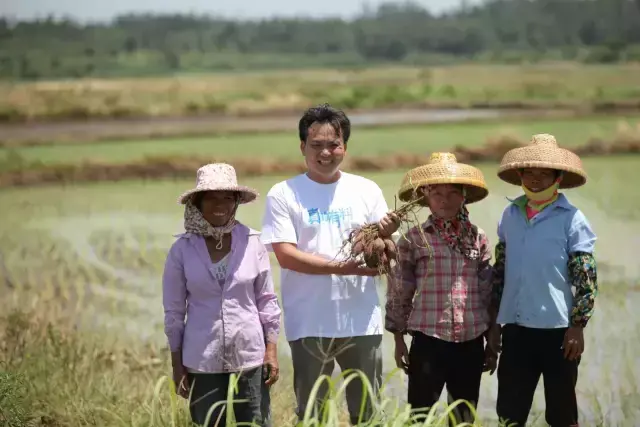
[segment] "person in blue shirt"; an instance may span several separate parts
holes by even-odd
[[[524,427],[530,411],[539,378],[544,377],[545,421],[553,427],[578,426],[578,408],[575,390],[579,365],[584,348],[584,329],[592,315],[598,287],[594,250],[596,236],[585,215],[557,190],[580,187],[586,183],[587,176],[577,155],[558,146],[554,136],[547,134],[537,134],[527,146],[514,149],[504,155],[497,175],[503,180],[522,187],[524,194],[508,203],[498,224],[498,242],[496,246],[493,279],[492,317],[498,316],[489,334],[489,344],[496,354],[501,352],[497,373],[498,379],[497,416],[508,425]]]

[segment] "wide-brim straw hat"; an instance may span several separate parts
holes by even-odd
[[[584,185],[588,179],[579,156],[569,150],[559,147],[555,137],[549,134],[535,134],[528,145],[510,150],[503,157],[498,172],[499,178],[514,185],[521,185],[521,179],[518,173],[523,168],[544,168],[564,171],[563,177],[560,183],[560,188],[575,188]]]
[[[457,162],[456,156],[452,153],[445,153],[437,152],[430,155],[429,163],[415,168],[405,174],[398,193],[400,200],[407,202],[415,199],[419,196],[415,193],[419,188],[426,185],[443,184],[460,184],[465,186],[465,199],[467,204],[476,202],[485,198],[488,194],[488,189],[483,175],[481,171],[473,166]]]
[[[256,190],[246,186],[238,185],[236,173],[235,169],[231,165],[223,163],[216,163],[214,164],[208,164],[198,169],[196,181],[196,187],[181,194],[177,201],[181,204],[186,204],[189,199],[196,193],[206,191],[230,191],[239,193],[240,197],[239,204],[251,203],[260,195]]]

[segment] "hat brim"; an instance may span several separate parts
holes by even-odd
[[[250,203],[256,200],[259,194],[255,189],[249,187],[243,186],[232,186],[228,187],[204,188],[195,188],[187,191],[179,196],[178,201],[179,204],[186,204],[189,199],[193,197],[196,193],[208,191],[228,191],[235,192],[240,194],[240,198],[239,203],[244,204]]]
[[[467,204],[478,202],[488,196],[488,189],[482,173],[479,169],[469,165],[458,163],[448,167],[438,164],[430,164],[421,166],[413,169],[408,172],[403,179],[398,195],[401,201],[408,202],[418,197],[416,193],[419,188],[427,185],[446,184],[457,184],[465,186],[465,200]]]
[[[559,188],[563,189],[576,188],[586,184],[587,180],[587,174],[583,168],[580,158],[574,153],[568,150],[556,146],[551,148],[538,145],[522,147],[511,150],[505,154],[497,173],[499,178],[508,183],[515,185],[521,185],[521,179],[517,171],[526,168],[542,168],[558,170],[564,172]]]

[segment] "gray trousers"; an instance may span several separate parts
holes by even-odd
[[[371,400],[377,398],[382,381],[382,353],[381,349],[382,335],[372,335],[344,338],[327,338],[309,337],[289,342],[291,350],[294,373],[294,389],[297,401],[297,408],[296,412],[299,420],[303,419],[311,392],[319,376],[324,375],[331,376],[337,361],[342,371],[349,370],[360,370],[367,378],[373,389],[373,397],[363,390],[363,385],[360,379],[356,378],[347,385],[346,392],[347,405],[349,412],[351,424],[356,425],[369,419],[372,414]],[[324,381],[315,396],[316,405],[315,409],[320,413],[328,388]],[[366,404],[363,412],[361,406],[364,398],[366,398]]]
[[[206,427],[226,425],[226,415],[229,408],[226,408],[227,395],[230,379],[230,374],[189,373],[188,378],[193,391],[189,407],[192,420],[196,425],[205,426],[208,411],[217,403],[222,401],[212,412]],[[238,379],[238,393],[234,395],[233,400],[246,400],[242,402],[233,402],[233,413],[236,423],[254,423],[254,425],[271,427],[270,410],[270,401],[269,388],[264,384],[263,367],[258,367],[241,373]]]

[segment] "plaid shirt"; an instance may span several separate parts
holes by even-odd
[[[406,238],[401,238],[398,242],[398,263],[389,276],[386,308],[385,327],[390,332],[418,331],[427,335],[451,342],[463,342],[477,338],[488,329],[490,319],[489,310],[491,295],[491,255],[488,239],[484,231],[478,228],[478,246],[480,250],[480,257],[476,260],[465,259],[461,253],[451,249],[443,239],[439,238],[428,219],[421,228],[415,227],[410,229]]]

